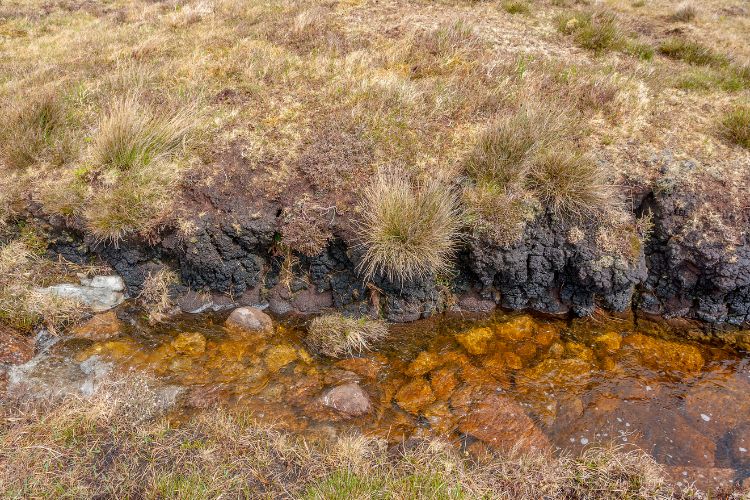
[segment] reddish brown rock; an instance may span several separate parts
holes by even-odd
[[[494,301],[483,299],[475,292],[470,292],[460,297],[458,304],[460,309],[464,311],[482,313],[490,312],[495,309],[496,305]]]
[[[333,306],[333,297],[331,291],[319,292],[313,288],[308,288],[297,293],[292,301],[292,304],[297,311],[306,314],[317,314],[330,307]]]
[[[436,401],[436,399],[430,385],[425,379],[420,377],[413,380],[402,386],[395,394],[395,400],[400,407],[409,412],[415,414],[425,407]]]
[[[538,429],[532,420],[517,403],[506,397],[496,394],[490,394],[477,403],[469,414],[461,419],[458,427],[461,432],[499,449],[508,449],[520,443],[531,449],[545,449],[549,447],[549,442],[545,435]]]
[[[366,392],[356,383],[350,383],[331,388],[321,398],[321,403],[325,406],[332,408],[341,413],[347,416],[352,417],[360,416],[369,413],[371,409],[370,399]]]
[[[0,325],[0,363],[5,364],[22,364],[27,362],[33,357],[34,353],[33,343],[30,339],[11,329]]]
[[[117,336],[122,333],[124,327],[124,323],[118,319],[114,311],[110,311],[93,316],[89,321],[71,330],[71,335],[75,337],[84,338],[96,341],[107,340]]]

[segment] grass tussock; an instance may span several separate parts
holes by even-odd
[[[689,1],[686,1],[679,4],[671,16],[671,20],[679,22],[689,22],[695,19],[697,16],[698,11],[696,5]]]
[[[190,120],[185,112],[171,116],[164,116],[159,112],[147,108],[140,102],[137,96],[129,96],[125,98],[113,101],[106,114],[99,123],[95,136],[92,153],[94,162],[101,167],[126,171],[131,169],[148,165],[156,160],[165,159],[174,154],[182,144],[190,128]]]
[[[727,57],[714,51],[713,49],[699,42],[680,37],[672,37],[665,40],[659,45],[658,49],[661,54],[673,59],[680,60],[696,66],[711,66],[720,67],[728,65],[729,61]]]
[[[529,176],[529,186],[539,197],[543,204],[549,208],[558,219],[567,217],[579,220],[585,219],[609,204],[614,204],[615,194],[604,170],[590,155],[576,151],[551,149],[539,155],[534,159]]]
[[[728,140],[745,148],[750,149],[750,105],[737,105],[723,116],[721,123],[721,130],[724,137]]]
[[[70,398],[49,402],[18,402],[4,406],[0,430],[0,495],[13,498],[43,497],[190,498],[394,498],[398,499],[471,498],[671,498],[674,494],[665,480],[663,470],[642,451],[617,448],[590,448],[580,457],[555,457],[537,452],[512,451],[502,454],[487,453],[477,460],[468,458],[452,445],[436,439],[389,447],[384,440],[352,434],[310,441],[256,422],[251,416],[214,409],[189,418],[179,426],[174,426],[163,416],[165,405],[158,391],[133,379],[111,383],[90,400]]]
[[[518,0],[510,0],[502,2],[502,9],[511,14],[518,14],[527,15],[531,14],[531,10],[529,5],[527,2]]]
[[[95,167],[77,174],[79,178],[85,178],[90,187],[83,213],[88,229],[97,239],[116,242],[131,233],[149,234],[166,218],[168,209],[172,206],[174,189],[180,178],[180,165],[175,160],[191,127],[191,119],[187,111],[169,115],[148,107],[140,102],[136,95],[113,101],[99,123],[94,137],[91,154]]]
[[[379,275],[384,275],[390,280],[407,281],[425,278],[448,270],[457,244],[462,217],[457,198],[447,185],[438,180],[433,179],[419,183],[413,183],[406,173],[395,170],[380,172],[365,189],[361,203],[362,218],[358,230],[364,254],[358,266],[359,271],[367,280]]]
[[[496,243],[509,244],[520,236],[527,222],[533,219],[540,210],[549,210],[558,221],[579,221],[596,219],[616,205],[616,197],[603,167],[570,140],[574,123],[571,110],[540,106],[532,107],[527,106],[507,115],[490,126],[480,138],[465,163],[466,172],[472,181],[466,188],[465,195],[475,230],[491,236]]]
[[[600,53],[609,50],[617,50],[623,47],[623,35],[617,21],[617,17],[613,12],[605,10],[597,10],[593,11],[579,11],[561,15],[556,18],[557,29],[564,34],[572,36],[575,43],[580,47]]]
[[[328,314],[314,318],[308,327],[308,334],[306,341],[317,351],[329,357],[336,358],[351,356],[369,350],[374,343],[384,339],[388,333],[388,327],[384,322],[377,320],[369,320],[365,318],[356,319],[339,314]]]
[[[172,287],[179,283],[179,278],[176,272],[168,268],[164,268],[148,274],[143,284],[141,291],[137,297],[138,301],[148,316],[149,322],[154,323],[162,321],[170,310],[174,308],[174,304],[171,297]]]

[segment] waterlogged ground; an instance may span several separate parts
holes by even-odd
[[[510,447],[522,438],[529,447],[551,445],[573,452],[596,443],[635,444],[647,450],[679,480],[720,484],[750,476],[750,359],[741,352],[642,333],[632,322],[616,319],[567,321],[499,313],[485,318],[446,316],[405,325],[391,325],[390,336],[375,352],[339,361],[316,356],[304,343],[304,324],[277,324],[272,335],[230,331],[223,326],[224,315],[185,316],[153,328],[132,313],[104,316],[52,348],[53,355],[25,372],[28,379],[48,377],[51,385],[78,369],[88,373],[110,364],[114,370],[144,372],[183,390],[178,398],[180,413],[187,414],[217,404],[253,411],[255,417],[301,433],[330,433],[354,428],[395,441],[429,435],[446,437],[476,453],[489,446]],[[343,391],[343,402],[327,407],[325,395],[331,388],[357,382],[371,402],[368,412],[355,417],[341,411],[351,393]],[[363,411],[361,400],[354,398],[354,407]]]

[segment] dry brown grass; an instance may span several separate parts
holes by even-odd
[[[171,298],[172,287],[179,283],[179,278],[176,272],[168,268],[164,268],[155,272],[149,273],[143,283],[141,291],[137,297],[138,301],[148,316],[149,321],[153,323],[162,321],[167,313],[175,306]]]
[[[60,162],[67,146],[63,141],[66,118],[61,96],[49,89],[43,89],[38,92],[29,96],[23,94],[10,108],[4,110],[9,121],[3,125],[3,131],[0,135],[0,152],[6,165],[15,169],[23,169],[38,163]]]
[[[379,174],[367,188],[361,201],[362,219],[358,231],[364,254],[358,268],[366,280],[380,274],[385,275],[390,280],[407,281],[426,278],[448,270],[458,242],[458,232],[462,223],[462,216],[456,196],[439,180],[434,179],[414,184],[404,171],[390,170]]]
[[[618,199],[606,169],[590,155],[583,153],[574,140],[576,122],[579,118],[571,108],[546,104],[523,107],[491,125],[479,139],[475,147],[466,160],[465,169],[472,182],[465,189],[465,197],[475,230],[486,235],[498,244],[509,244],[520,237],[526,224],[544,210],[549,210],[558,221],[567,223],[584,220],[601,221],[604,213],[618,208]]]
[[[337,358],[358,354],[370,349],[372,344],[382,340],[388,335],[388,327],[384,322],[365,318],[356,319],[338,314],[329,314],[315,317],[309,324],[306,340],[316,351],[330,357]]]
[[[214,409],[190,417],[175,427],[164,417],[165,399],[143,380],[129,379],[110,383],[89,400],[70,398],[54,401],[15,401],[3,406],[0,427],[0,493],[5,497],[67,497],[222,498],[431,498],[673,498],[673,494],[660,467],[641,451],[618,448],[590,448],[580,457],[554,457],[544,453],[516,450],[501,454],[488,453],[479,460],[468,459],[452,445],[436,439],[390,447],[381,439],[349,434],[330,439],[309,440],[257,423],[251,416]]]
[[[607,210],[617,206],[617,198],[613,186],[602,166],[588,154],[569,150],[549,150],[536,157],[530,172],[530,186],[545,206],[549,207],[558,219],[565,220],[597,219]]]
[[[697,8],[693,3],[689,1],[679,3],[671,17],[672,20],[682,22],[688,22],[693,21],[696,17],[698,12]]]

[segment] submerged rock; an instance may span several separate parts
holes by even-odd
[[[109,311],[104,313],[95,315],[87,322],[73,329],[71,333],[74,337],[84,338],[96,341],[106,340],[117,336],[121,334],[123,330],[124,324],[116,315],[114,311]]]
[[[277,345],[270,348],[266,353],[265,361],[269,371],[272,372],[276,372],[288,364],[294,361],[298,358],[298,352],[293,346],[286,344],[281,345]]]
[[[409,365],[406,371],[406,375],[413,377],[421,376],[439,366],[442,364],[440,357],[437,353],[433,353],[428,351],[422,351]]]
[[[641,334],[633,334],[623,338],[623,344],[636,351],[645,364],[668,371],[699,372],[704,364],[704,360],[699,349],[692,345],[659,339]]]
[[[259,309],[252,307],[242,307],[234,310],[230,315],[226,321],[226,326],[241,330],[253,332],[270,332],[273,327],[273,321],[268,315]]]
[[[596,347],[608,353],[613,353],[620,349],[622,341],[622,337],[619,333],[612,331],[604,333],[598,336],[594,339],[594,343]]]
[[[479,328],[474,328],[463,333],[455,335],[457,340],[470,354],[479,355],[484,354],[487,350],[489,346],[489,342],[493,339],[494,335],[493,331],[488,328],[481,327]]]
[[[371,404],[370,399],[366,392],[356,383],[348,383],[333,388],[324,393],[321,399],[321,403],[325,406],[332,408],[345,415],[351,417],[355,417],[363,415],[370,412],[371,408]]]
[[[517,341],[529,339],[534,333],[536,329],[536,325],[532,317],[528,315],[524,315],[520,316],[516,316],[507,322],[497,325],[495,330],[499,337],[505,340]]]
[[[726,452],[733,465],[746,470],[750,469],[750,422],[745,422],[729,431],[722,443],[726,447]]]
[[[180,333],[171,344],[174,349],[177,353],[192,356],[202,354],[206,349],[206,340],[204,336],[197,332],[187,332],[185,333]]]
[[[530,448],[539,450],[549,448],[549,442],[545,435],[538,429],[532,420],[517,403],[506,397],[496,394],[490,394],[474,405],[470,413],[460,421],[458,430],[498,449],[507,449],[521,443]]]
[[[408,412],[416,414],[422,409],[434,402],[436,398],[429,383],[424,378],[420,377],[412,380],[401,387],[397,392],[395,396],[395,400],[400,407]]]

